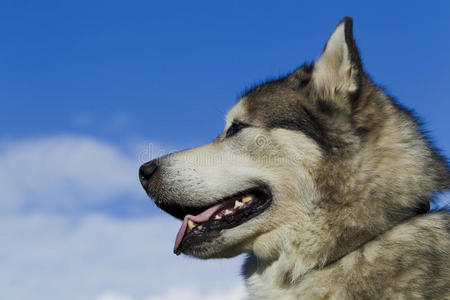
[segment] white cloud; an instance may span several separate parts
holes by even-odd
[[[38,139],[30,139],[8,143],[2,142],[0,149],[0,198],[4,199],[0,205],[0,212],[8,212],[26,209],[51,210],[80,208],[87,206],[101,205],[121,196],[132,197],[145,197],[137,176],[138,167],[142,163],[139,159],[139,152],[132,155],[126,155],[113,145],[87,137],[73,136],[54,136]]]
[[[242,299],[245,294],[239,274],[241,259],[213,260],[202,261],[172,254],[173,240],[181,222],[163,217],[155,218],[122,220],[98,215],[91,215],[75,222],[62,216],[41,215],[4,217],[0,219],[0,236],[3,244],[0,250],[0,288],[3,299],[91,299],[106,300],[145,299],[150,300],[195,299],[222,300],[220,299],[235,300]]]
[[[111,291],[106,291],[96,298],[96,300],[133,300],[129,296],[118,293]]]
[[[196,290],[192,288],[185,288],[179,289],[173,288],[170,290],[161,294],[149,296],[145,300],[217,300],[242,300],[246,299],[247,294],[243,283],[238,283],[233,286],[227,285],[222,290],[212,291],[208,290],[208,284],[204,283],[200,290]],[[96,298],[96,300],[136,300],[129,296],[111,291],[106,291]]]
[[[208,291],[208,286],[206,282],[201,290],[187,289],[179,289],[181,290],[174,289],[167,292],[161,295],[151,296],[145,300],[197,300],[201,299],[210,300],[244,300],[246,297],[246,293],[244,285],[241,283],[235,284],[235,286],[231,286],[227,284],[225,289],[218,291]]]

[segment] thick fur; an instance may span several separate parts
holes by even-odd
[[[160,207],[181,210],[185,207],[211,206],[223,198],[263,183],[271,189],[273,200],[271,206],[261,214],[241,225],[221,232],[217,237],[183,250],[185,254],[202,258],[229,257],[248,252],[248,257],[243,269],[251,299],[450,299],[450,217],[448,212],[427,213],[430,198],[435,192],[450,189],[450,173],[447,163],[429,144],[415,118],[373,83],[363,69],[352,31],[352,20],[344,17],[331,36],[320,58],[313,65],[305,65],[283,78],[260,85],[245,93],[228,115],[224,132],[210,144],[158,158],[158,167],[148,184],[148,193]],[[232,135],[226,133],[235,122],[243,122],[245,126]]]

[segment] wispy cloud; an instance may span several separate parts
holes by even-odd
[[[0,211],[4,212],[35,208],[40,210],[71,209],[104,204],[120,196],[125,196],[130,198],[143,196],[143,192],[138,182],[137,170],[140,163],[137,152],[134,157],[126,156],[116,146],[87,137],[73,136],[54,136],[50,137],[3,143],[0,149],[0,197],[7,200],[0,203]]]
[[[75,222],[63,216],[42,215],[18,216],[0,219],[0,236],[2,236],[2,247],[0,251],[0,263],[2,267],[0,274],[0,289],[5,299],[94,299],[149,299],[154,300],[189,299],[226,299],[241,299],[245,293],[240,285],[239,267],[241,259],[216,260],[202,261],[172,254],[173,240],[180,222],[167,218],[127,219],[119,219],[98,215],[91,215]]]
[[[175,286],[168,291],[161,294],[148,296],[145,300],[219,300],[245,300],[247,295],[243,283],[236,283],[235,285],[225,284],[223,289],[214,291],[210,291],[206,281],[204,286],[200,287],[196,291],[194,288],[184,289],[177,289]],[[105,291],[96,298],[96,300],[137,300],[128,295],[111,291]]]
[[[207,282],[205,282],[205,285],[198,287],[198,290],[192,289],[179,289],[173,288],[169,291],[163,294],[148,297],[146,300],[191,300],[205,299],[210,300],[242,300],[246,299],[246,293],[244,285],[241,283],[225,283],[223,288],[221,290],[213,291],[209,291]]]

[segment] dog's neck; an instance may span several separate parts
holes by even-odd
[[[373,222],[350,223],[341,221],[338,210],[324,210],[318,207],[312,215],[299,216],[296,222],[289,221],[269,233],[260,236],[255,240],[251,253],[243,267],[242,274],[249,280],[255,280],[283,288],[295,285],[306,275],[313,270],[321,269],[335,262],[370,241],[374,238],[402,221],[401,219],[389,222],[382,222],[383,218],[379,220],[378,227],[372,228]],[[405,219],[412,217],[414,213],[405,214]],[[309,218],[306,222],[303,218]]]
[[[253,250],[243,267],[243,273],[246,278],[257,276],[261,281],[270,280],[272,284],[282,287],[294,285],[305,275],[312,270],[322,268],[334,262],[374,238],[375,234],[356,227],[345,227],[335,223],[326,222],[323,220],[336,220],[335,216],[329,216],[329,212],[317,209],[313,215],[305,216],[310,219],[306,222],[298,220],[296,224],[282,225],[276,230],[257,238],[253,245]]]

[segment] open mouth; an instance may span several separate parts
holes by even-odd
[[[189,214],[185,215],[181,226],[176,237],[174,249],[174,253],[178,255],[184,250],[200,244],[205,241],[210,240],[220,235],[221,230],[228,229],[238,226],[244,223],[258,215],[268,208],[272,200],[272,196],[268,187],[257,187],[240,192],[232,196],[227,197],[221,200],[216,204],[210,207],[206,207],[198,215]],[[192,210],[197,212],[200,210],[196,208]],[[186,207],[185,211],[190,211]]]

